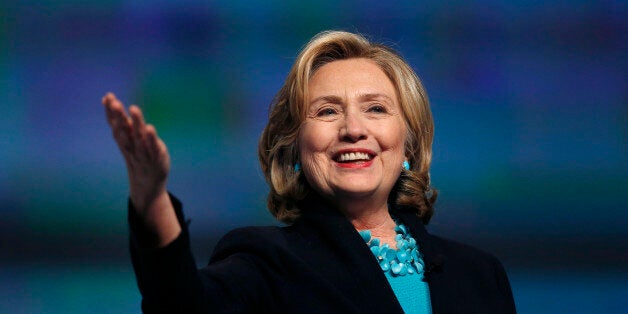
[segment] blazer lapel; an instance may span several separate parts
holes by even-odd
[[[427,271],[425,277],[429,287],[431,304],[433,313],[441,313],[444,306],[443,302],[449,302],[446,298],[447,294],[447,288],[456,284],[452,282],[447,282],[447,279],[440,275],[446,266],[446,258],[439,249],[431,240],[431,236],[427,231],[422,222],[415,213],[398,209],[396,209],[393,214],[400,219],[410,230],[410,232],[419,245],[419,249],[423,256]]]
[[[320,196],[311,194],[299,204],[302,211],[302,219],[318,231],[326,244],[330,246],[337,255],[337,262],[346,267],[347,275],[342,284],[354,286],[358,289],[349,289],[354,295],[347,296],[355,301],[365,313],[404,313],[379,265],[367,245],[345,216],[328,204]],[[333,282],[339,282],[338,278],[329,278]]]

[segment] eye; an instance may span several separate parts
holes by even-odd
[[[335,109],[331,108],[327,107],[329,108],[324,108],[318,111],[317,114],[318,117],[322,117],[334,115],[338,112]]]
[[[375,104],[368,108],[368,112],[379,113],[385,113],[387,112],[386,108],[382,105],[378,104]]]

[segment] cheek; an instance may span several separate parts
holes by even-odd
[[[384,166],[386,173],[386,181],[392,184],[397,181],[398,177],[401,172],[403,160],[406,158],[406,151],[405,149],[407,136],[405,126],[404,124],[400,123],[401,127],[397,126],[393,128],[389,128],[385,135],[385,142],[381,144],[386,156],[383,158]]]
[[[317,167],[316,164],[320,162],[321,154],[324,154],[326,148],[323,134],[314,126],[307,124],[303,126],[299,135],[299,159],[303,166],[310,168]]]
[[[318,191],[325,191],[324,175],[325,171],[324,148],[316,134],[311,133],[306,130],[304,131],[299,138],[299,158],[304,176],[312,188]]]
[[[312,153],[316,150],[315,141],[314,142],[315,137],[311,129],[307,127],[303,127],[299,135],[298,140],[299,156],[300,160],[306,160],[310,158]]]
[[[301,155],[319,153],[324,153],[332,141],[333,139],[333,134],[330,128],[326,125],[313,122],[309,122],[302,125],[300,133],[298,138],[299,142],[299,150]]]
[[[382,142],[381,140],[382,149],[388,151],[401,151],[402,156],[405,152],[406,132],[405,128],[398,126],[404,124],[402,123],[392,127],[383,130],[388,130],[382,133]]]

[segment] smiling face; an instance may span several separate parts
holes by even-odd
[[[400,174],[404,158],[404,145],[406,138],[406,127],[395,87],[385,73],[374,63],[366,59],[349,59],[330,62],[319,68],[309,80],[306,118],[301,127],[298,139],[300,160],[304,174],[312,188],[325,197],[337,203],[361,199],[367,199],[385,203],[392,188]]]

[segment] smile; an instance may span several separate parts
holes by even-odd
[[[369,154],[362,152],[352,152],[350,153],[346,153],[340,154],[340,155],[337,159],[337,161],[342,162],[364,161],[367,161],[372,159],[372,158]]]
[[[358,151],[352,150],[354,151],[342,151],[335,154],[333,158],[337,163],[340,167],[347,168],[355,168],[368,167],[372,163],[375,153],[373,152],[362,150]]]

